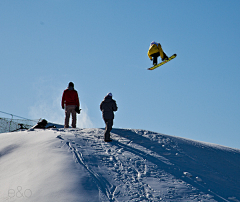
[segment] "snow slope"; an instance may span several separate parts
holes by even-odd
[[[34,130],[0,134],[0,202],[9,201],[54,202],[52,201],[65,202],[125,201],[233,201],[240,201],[240,150],[156,133],[142,130],[118,129],[113,129],[111,137],[114,141],[106,144],[103,140],[104,129],[67,129],[60,128],[45,130]]]

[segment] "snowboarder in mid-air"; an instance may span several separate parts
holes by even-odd
[[[154,41],[152,41],[149,48],[148,53],[148,58],[149,56],[150,60],[153,60],[153,64],[154,66],[157,65],[157,59],[160,55],[162,60],[162,61],[167,60],[168,60],[168,56],[166,55],[162,49],[161,44]]]
[[[149,56],[150,60],[153,60],[153,66],[147,69],[149,70],[153,70],[164,64],[165,64],[173,59],[178,55],[176,54],[171,55],[173,56],[168,57],[162,49],[161,45],[159,44],[161,43],[157,43],[154,41],[152,41],[149,48],[148,53],[148,58]],[[157,58],[160,56],[162,60],[163,61],[158,64],[157,59]]]

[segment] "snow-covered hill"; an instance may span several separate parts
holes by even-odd
[[[54,202],[67,202],[124,201],[208,201],[240,201],[240,150],[230,148],[161,134],[143,130],[113,129],[111,137],[114,141],[106,144],[103,140],[104,129],[59,129],[34,130],[0,134],[0,202],[7,201]]]

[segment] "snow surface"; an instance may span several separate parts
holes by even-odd
[[[240,150],[176,137],[142,130],[122,129],[113,129],[111,135],[113,142],[107,143],[103,141],[104,129],[68,129],[59,128],[44,130],[40,129],[0,134],[0,202],[26,201],[35,202],[64,202],[127,201],[221,201],[240,201]]]

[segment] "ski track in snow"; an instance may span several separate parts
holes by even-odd
[[[236,196],[230,196],[226,199],[213,191],[208,187],[201,177],[194,175],[186,170],[181,170],[181,168],[173,162],[180,162],[183,156],[187,155],[179,149],[177,144],[173,142],[166,136],[148,131],[136,130],[113,129],[111,135],[113,142],[107,143],[103,141],[104,129],[58,129],[58,137],[61,141],[61,147],[67,147],[68,151],[72,152],[76,163],[84,167],[92,178],[99,190],[100,201],[192,201],[237,201]]]
[[[78,151],[78,149],[71,145],[70,142],[66,142],[66,143],[69,148],[73,153],[74,154],[77,161],[79,163],[84,166],[84,167],[91,175],[96,183],[96,184],[101,191],[106,195],[110,202],[114,200],[114,192],[116,188],[116,187],[112,185],[103,177],[95,172],[92,171],[84,161],[83,156],[82,158],[82,153]]]

